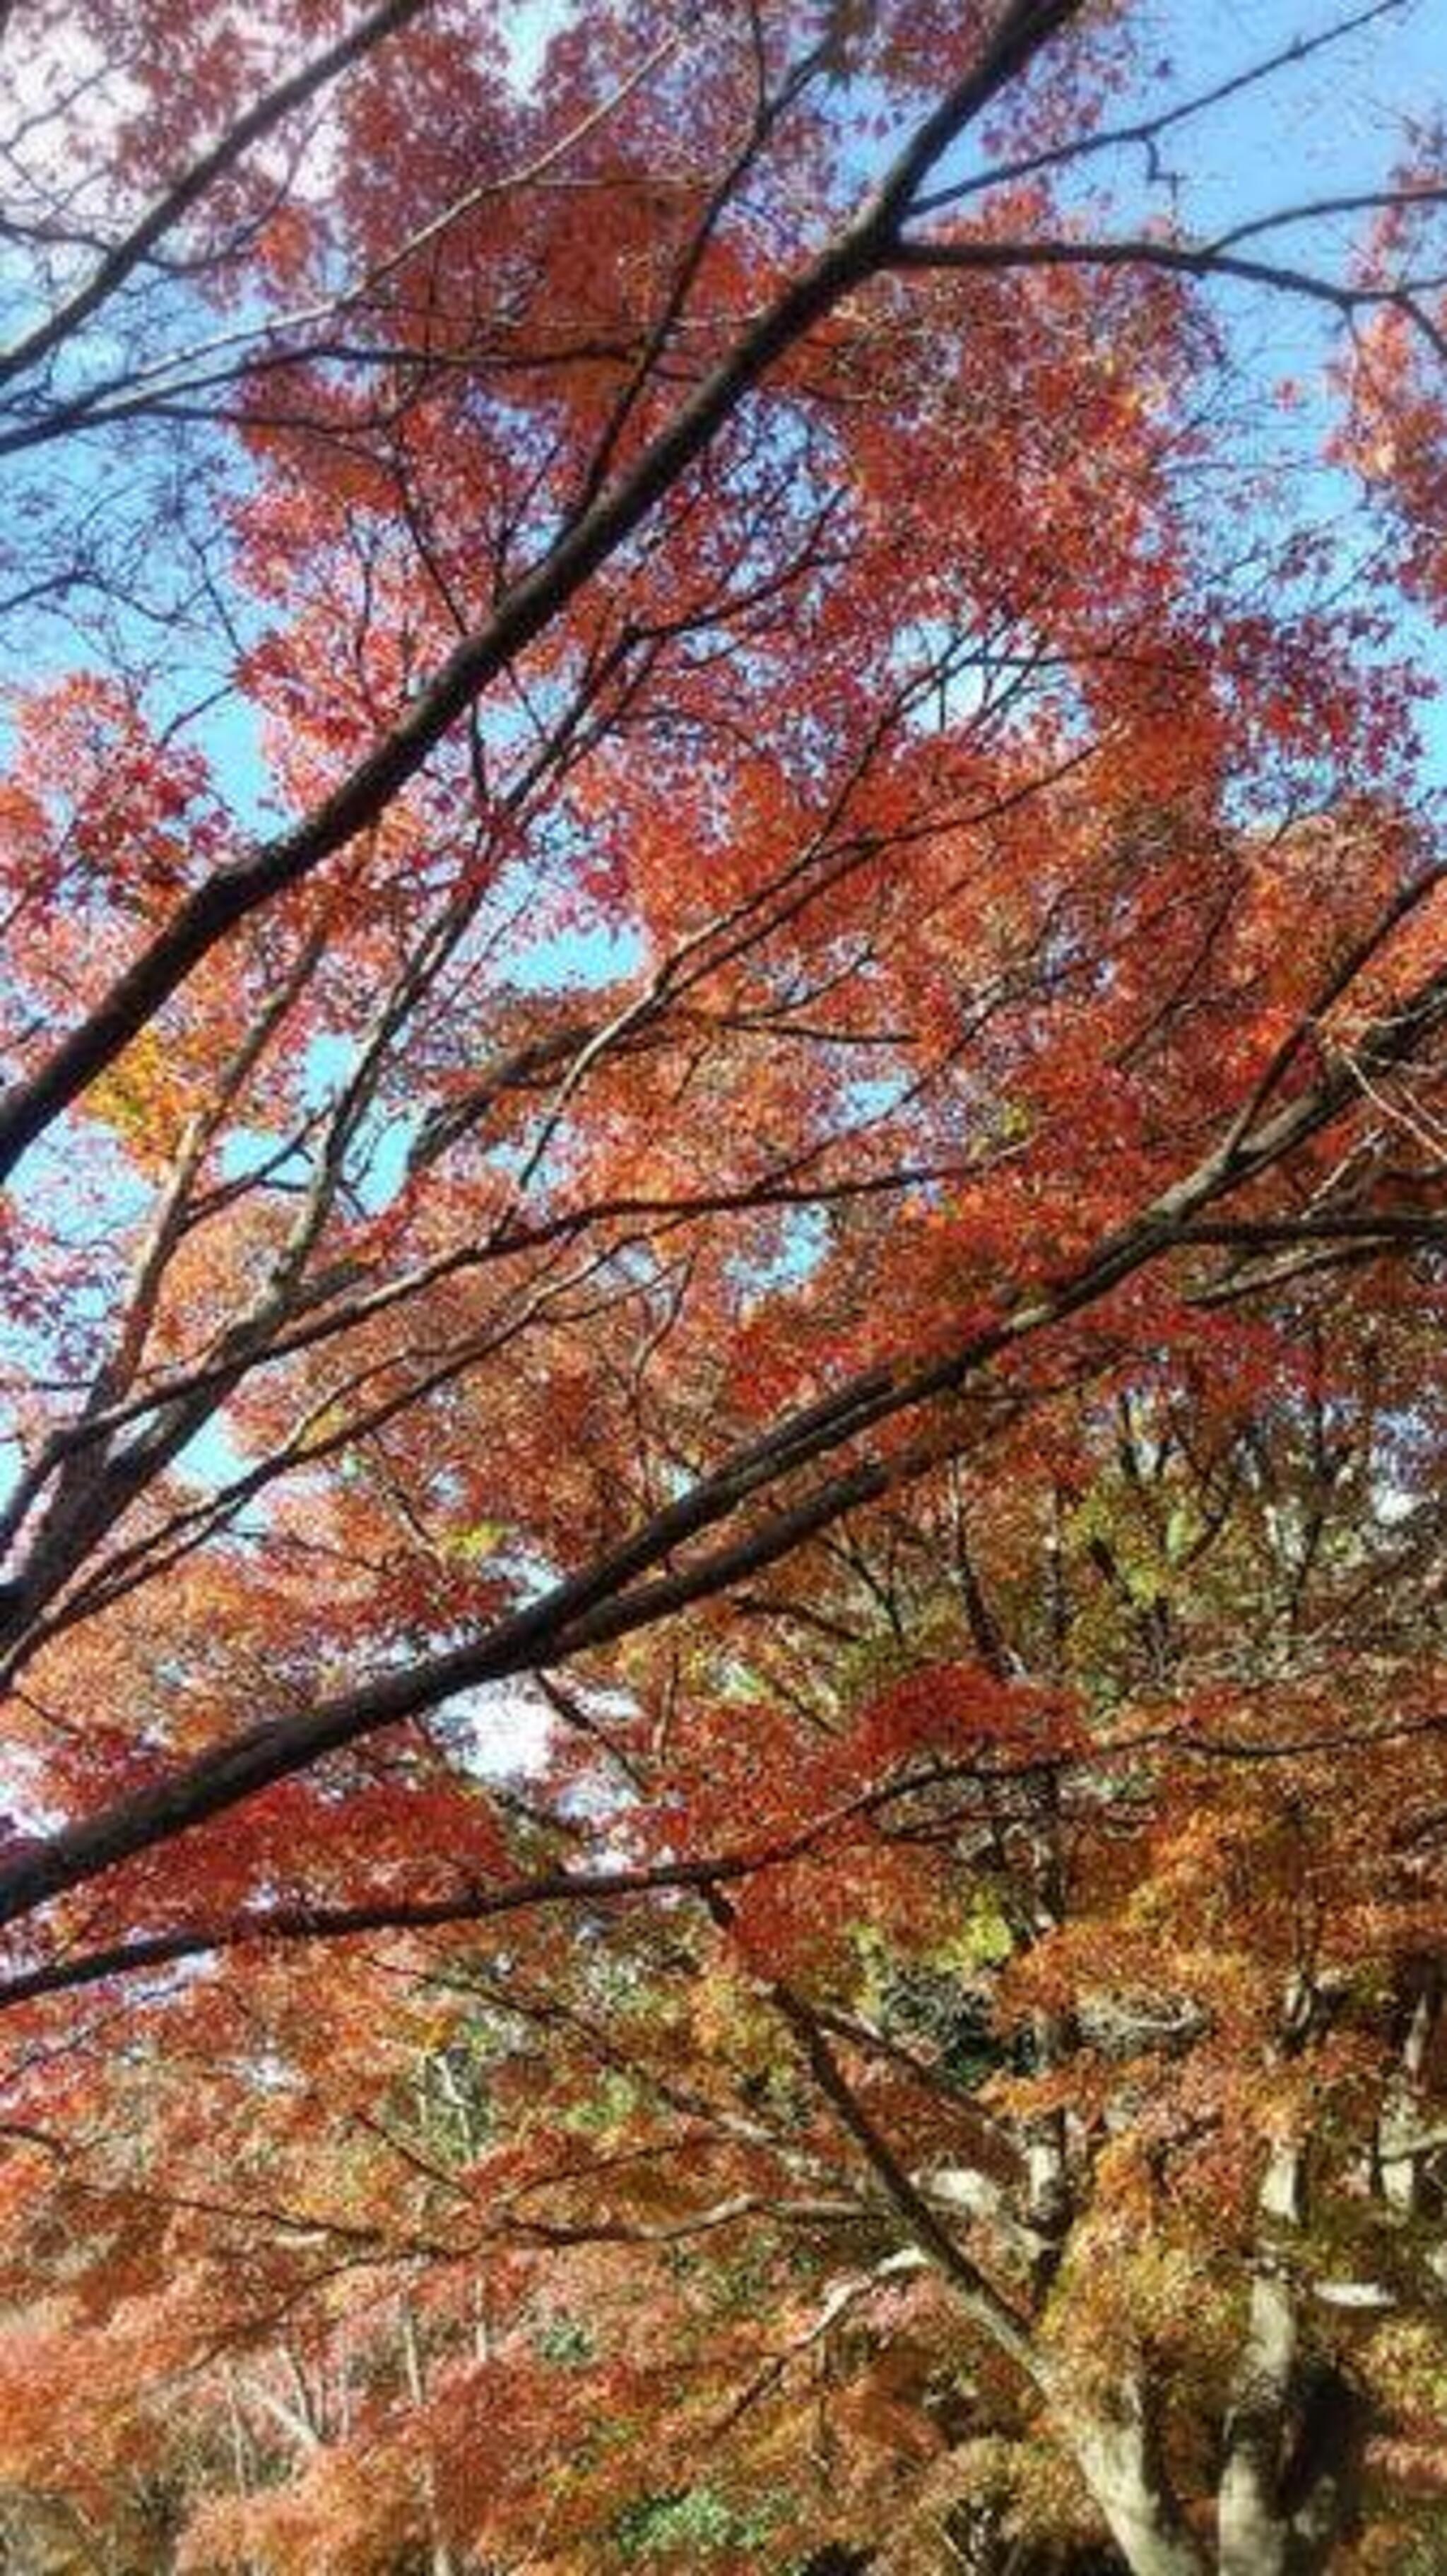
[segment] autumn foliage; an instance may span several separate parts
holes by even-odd
[[[0,774],[4,1814],[0,1853],[0,2565],[124,2576],[460,2576],[770,2569],[806,2576],[1427,2576],[1447,2562],[1447,1897],[1442,1535],[1447,953],[1439,778],[1447,428],[1441,104],[1421,100],[1320,187],[1262,139],[1367,73],[1407,107],[1414,14],[1393,0],[1272,30],[1119,0],[652,0],[506,9],[489,0],[32,1],[1,14],[5,726]]]

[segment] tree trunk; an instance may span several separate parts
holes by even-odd
[[[1292,2532],[1282,2499],[1284,2434],[1297,2357],[1297,2295],[1274,2232],[1300,2225],[1303,2182],[1303,2151],[1294,2144],[1273,2148],[1259,2195],[1264,2239],[1257,2249],[1247,2327],[1225,2430],[1225,2455],[1218,2496],[1219,2576],[1285,2576]]]
[[[1119,2393],[1117,2406],[1109,2416],[1068,2419],[1075,2459],[1132,2576],[1203,2576],[1203,2562],[1192,2539],[1182,2525],[1156,2463],[1144,2396],[1138,2384],[1129,2382]]]
[[[1279,2502],[1282,2424],[1296,2353],[1295,2294],[1279,2267],[1263,2261],[1253,2281],[1247,2335],[1227,2425],[1226,2454],[1218,2495],[1219,2576],[1285,2576],[1290,2531]]]
[[[1434,1974],[1415,1999],[1402,2045],[1397,2073],[1386,2094],[1377,2128],[1376,2163],[1380,2192],[1388,2206],[1404,2218],[1416,2217],[1420,2209],[1425,2146],[1419,2147],[1424,2128],[1423,2108],[1427,2063],[1443,2002],[1438,1978]]]

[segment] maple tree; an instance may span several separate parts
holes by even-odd
[[[3,2497],[16,2562],[240,2570],[749,2565],[1257,2571],[1435,2566],[1447,2526],[1440,2458],[1440,1522],[1444,921],[1431,757],[1444,439],[1441,152],[1426,114],[1364,182],[1320,196],[1263,163],[1229,221],[1197,220],[1189,163],[1203,131],[1404,37],[1403,0],[1333,12],[1184,80],[1153,9],[1087,0],[654,0],[536,20],[480,0],[257,8],[40,0],[10,12],[0,413],[11,688],[4,774],[5,1584]],[[1308,318],[1304,380],[1284,381],[1270,336]]]

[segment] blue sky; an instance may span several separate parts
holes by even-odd
[[[1376,181],[1406,119],[1442,93],[1447,65],[1447,13],[1440,0],[1417,0],[1193,124],[1174,156],[1186,180],[1183,202],[1190,219],[1208,230],[1291,198],[1326,195]],[[1147,16],[1161,31],[1161,52],[1171,59],[1182,95],[1203,88],[1237,66],[1327,22],[1325,9],[1302,0],[1158,0]],[[1350,245],[1352,225],[1344,220],[1324,228],[1342,249]]]

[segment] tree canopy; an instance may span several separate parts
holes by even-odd
[[[3,1383],[0,2564],[125,2576],[611,2576],[627,2568],[917,2576],[1430,2576],[1447,2555],[1447,1941],[1443,1507],[1447,1086],[1440,625],[1447,596],[1447,98],[1423,93],[1441,0],[1190,17],[1172,0],[383,0],[22,0],[0,11],[0,459]]]

